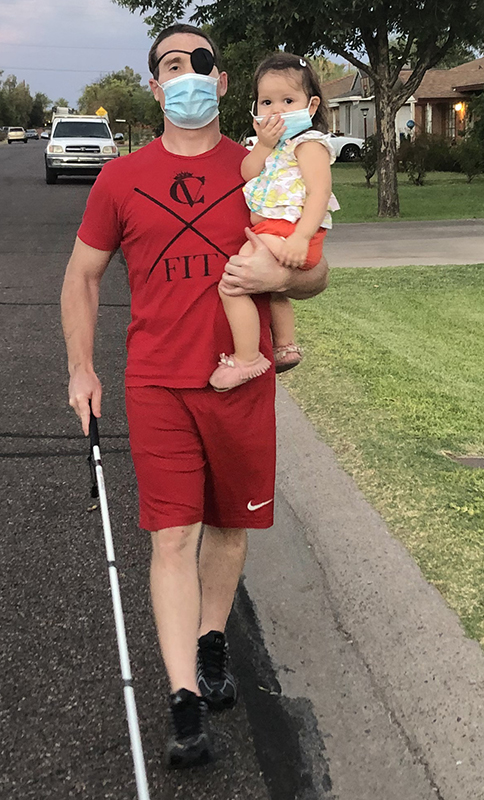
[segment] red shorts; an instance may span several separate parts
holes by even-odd
[[[199,389],[179,389],[151,386],[126,388],[126,403],[130,435],[130,444],[139,488],[140,527],[152,531],[199,522],[222,528],[267,528],[273,524],[275,469],[275,385],[273,370],[229,392],[217,393],[210,387]]]
[[[252,231],[257,234],[267,233],[284,238],[288,238],[295,230],[297,224],[285,219],[266,219],[252,227]],[[321,259],[323,250],[323,242],[328,229],[320,228],[310,240],[306,262],[300,269],[305,270],[311,269],[317,265]]]

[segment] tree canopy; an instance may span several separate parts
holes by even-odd
[[[25,128],[34,127],[42,127],[44,124],[46,112],[52,101],[44,94],[39,92],[32,98],[29,86],[23,81],[19,81],[15,75],[9,75],[3,80],[3,72],[0,70],[0,126],[20,126]]]
[[[197,5],[191,0],[115,0],[119,5],[141,12],[154,11],[148,20],[153,33],[191,13],[191,20],[197,23],[210,25],[211,31],[226,53],[228,47],[239,48],[244,41],[253,55],[280,48],[304,55],[317,55],[326,52],[343,57],[356,68],[363,69],[372,79],[375,95],[378,148],[379,209],[381,215],[395,216],[399,212],[396,173],[396,151],[395,118],[397,111],[418,87],[427,70],[442,62],[451,49],[457,47],[481,47],[484,39],[484,0],[471,0],[463,7],[461,0],[353,0],[347,3],[335,0],[217,0]],[[408,61],[412,53],[412,71],[404,85],[399,79],[401,69]]]
[[[122,118],[133,124],[140,123],[156,127],[161,123],[162,117],[158,104],[154,101],[152,93],[147,87],[141,85],[141,76],[127,65],[123,70],[113,72],[86,86],[79,99],[78,106],[81,113],[92,114],[102,105],[108,112],[110,120],[114,122],[117,118]]]

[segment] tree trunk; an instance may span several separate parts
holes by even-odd
[[[383,78],[381,86],[375,85],[375,100],[378,146],[378,164],[377,168],[378,180],[378,215],[382,217],[397,217],[399,213],[399,204],[397,174],[397,152],[395,122],[396,110],[391,97],[391,89],[385,85],[387,75]]]

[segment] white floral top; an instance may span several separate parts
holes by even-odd
[[[309,130],[276,146],[266,159],[264,167],[260,175],[248,181],[243,190],[246,201],[249,209],[265,218],[286,219],[295,223],[300,219],[306,198],[306,189],[295,154],[295,150],[298,145],[306,141],[317,141],[329,151],[331,165],[335,160],[335,153],[330,141],[330,136],[315,130]],[[330,211],[337,211],[340,207],[335,195],[331,194],[326,215],[321,225],[324,228],[332,229],[332,220]]]

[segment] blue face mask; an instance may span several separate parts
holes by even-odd
[[[309,108],[312,98],[311,98],[306,108],[280,114],[286,128],[286,130],[279,140],[279,144],[287,140],[312,127],[312,118],[309,112]],[[252,114],[254,118],[259,124],[264,118],[264,116],[256,116]]]
[[[217,93],[218,78],[213,78],[207,75],[189,73],[169,80],[161,84],[157,83],[163,90],[165,98],[164,113],[168,120],[177,127],[187,129],[198,129],[207,125],[215,119],[219,113]]]

